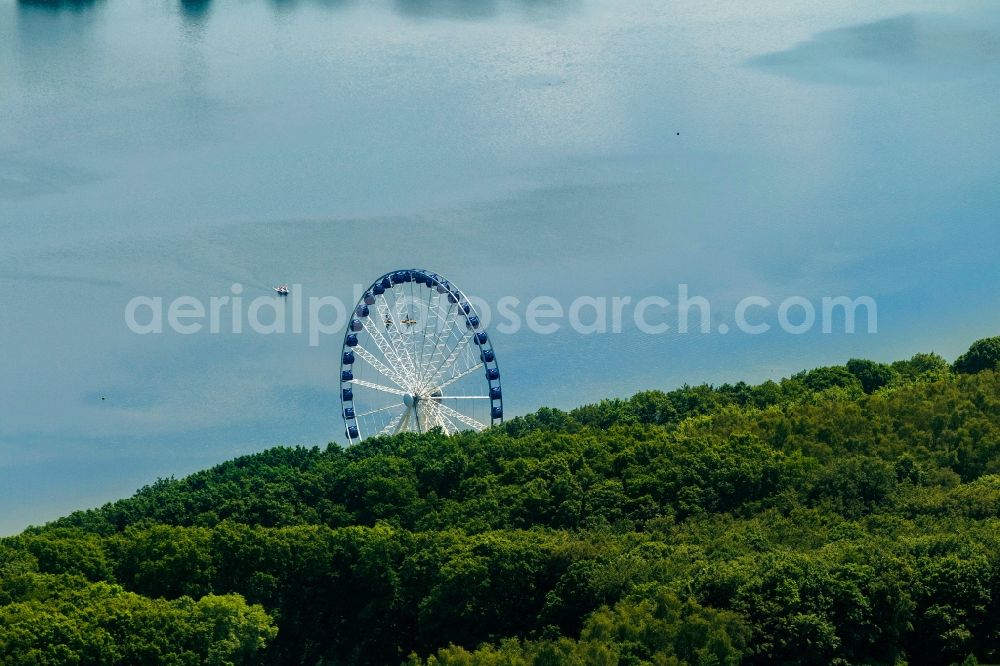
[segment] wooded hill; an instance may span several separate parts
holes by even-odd
[[[276,448],[179,479],[160,480],[132,497],[0,540],[0,663],[6,664],[773,664],[939,664],[1000,658],[1000,337],[980,341],[952,365],[930,353],[888,365],[858,360],[759,385],[687,386],[667,393],[650,391],[565,412],[546,408],[483,433],[447,437],[438,432],[372,439],[350,448]]]

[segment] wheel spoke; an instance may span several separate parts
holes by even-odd
[[[379,312],[383,319],[389,318],[390,323],[386,325],[386,331],[391,342],[394,353],[400,364],[412,381],[416,381],[416,366],[399,329],[398,315],[390,305],[384,295],[380,295],[381,305]],[[376,328],[379,335],[383,335],[381,331]]]
[[[461,354],[466,348],[469,342],[472,338],[471,334],[467,333],[461,337],[449,356],[442,362],[436,370],[430,382],[431,386],[446,374],[450,370]]]
[[[392,371],[400,381],[396,383],[402,386],[408,382],[412,382],[413,377],[412,368],[407,367],[394,344],[387,339],[377,325],[372,322],[370,317],[366,317],[363,321],[364,328],[368,333],[374,343],[387,361],[395,366],[398,370]]]
[[[437,402],[436,406],[446,415],[478,431],[486,430],[487,426],[474,419],[443,404]]]
[[[387,425],[380,430],[378,434],[388,434],[394,431],[394,429],[398,426],[400,422],[404,417],[407,411],[403,411],[391,419]]]
[[[387,366],[379,360],[369,351],[360,345],[353,347],[354,352],[381,374],[389,380],[401,388],[406,384],[405,379],[392,369]]]
[[[408,426],[411,410],[408,406],[401,415],[401,420],[393,432],[395,434],[399,433],[406,430]]]
[[[357,418],[365,417],[370,415],[404,406],[404,403],[399,403],[389,406],[375,409],[356,415]]]
[[[427,404],[431,406],[435,419],[447,436],[457,433],[459,431],[438,408],[438,405],[432,401]]]
[[[401,396],[409,395],[408,393],[399,389],[359,379],[353,379],[350,383],[383,392]]]
[[[432,399],[438,401],[443,400],[464,399],[469,400],[474,399],[478,399],[491,400],[490,396],[437,396]]]
[[[455,322],[455,304],[449,304],[448,309],[443,312],[443,316],[444,326],[439,335],[438,340],[432,351],[425,369],[426,370],[434,366],[435,358],[440,357],[441,360],[434,369],[426,373],[424,385],[427,386],[437,374],[437,370],[445,358],[446,353],[451,351],[448,343],[454,331],[453,326]],[[437,308],[440,310],[440,301]]]
[[[432,283],[428,288],[428,293],[426,303],[426,316],[417,355],[421,379],[423,379],[423,374],[426,369],[425,363],[430,363],[432,359],[427,357],[428,351],[427,347],[429,339],[433,343],[435,339],[434,334],[437,328],[439,319],[437,310],[433,306],[434,299],[440,300],[440,294],[437,293],[435,287]]]
[[[437,390],[442,390],[460,380],[466,376],[475,372],[484,367],[481,362],[470,368],[460,373],[437,387]]]

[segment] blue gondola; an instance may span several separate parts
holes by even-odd
[[[494,381],[500,379],[500,374],[498,368],[488,368],[487,371],[487,377],[490,381]]]
[[[491,349],[485,349],[480,353],[481,360],[485,363],[491,362],[495,360],[495,352]]]
[[[480,331],[476,333],[475,339],[477,343],[481,345],[484,344],[488,341],[488,333],[484,331]]]
[[[353,351],[348,350],[343,353],[342,361],[344,365],[352,365],[355,361],[355,356]]]
[[[353,401],[353,388],[343,388],[342,391],[342,400],[346,402]]]
[[[363,322],[359,319],[355,318],[356,319],[352,319],[350,326],[350,330],[354,332],[359,332],[363,330],[364,326]]]
[[[392,282],[390,277],[384,277],[380,284],[383,290],[389,290],[392,286]]]
[[[460,305],[463,311],[467,316],[471,311],[471,307],[469,303],[465,302]]]
[[[354,333],[350,333],[346,336],[345,343],[348,347],[354,347],[358,345],[358,336]]]
[[[373,285],[372,292],[376,295],[381,295],[385,293],[385,287],[383,287],[381,283]]]
[[[481,322],[478,316],[473,315],[469,316],[466,322],[467,328],[475,329],[479,328]]]
[[[348,407],[344,409],[344,419],[351,420],[355,418],[355,411],[353,407]]]
[[[348,382],[353,381],[353,374],[352,370],[343,370],[341,374],[341,382]]]
[[[501,419],[503,416],[503,412],[502,407],[496,406],[492,408],[491,413],[493,419]]]
[[[356,309],[356,315],[360,318],[364,318],[369,316],[370,311],[367,305],[361,304]]]
[[[359,431],[357,426],[351,425],[346,430],[346,435],[349,439],[353,440],[359,438]]]
[[[502,392],[501,387],[497,386],[495,387],[491,387],[489,393],[491,400],[498,400],[502,398]]]

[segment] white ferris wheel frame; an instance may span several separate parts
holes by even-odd
[[[481,431],[503,420],[502,395],[499,369],[492,343],[478,315],[462,291],[440,275],[421,269],[401,269],[384,274],[370,285],[356,305],[345,335],[341,359],[341,413],[345,423],[345,435],[351,445],[374,436],[410,431],[425,432],[438,427],[448,436],[468,429]],[[485,405],[489,419],[472,413],[481,405]],[[454,395],[453,386],[463,391]]]

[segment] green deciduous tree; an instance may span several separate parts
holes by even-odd
[[[955,362],[953,366],[956,372],[971,374],[986,370],[996,370],[1000,361],[1000,336],[977,340],[971,345],[967,352],[961,355]]]

